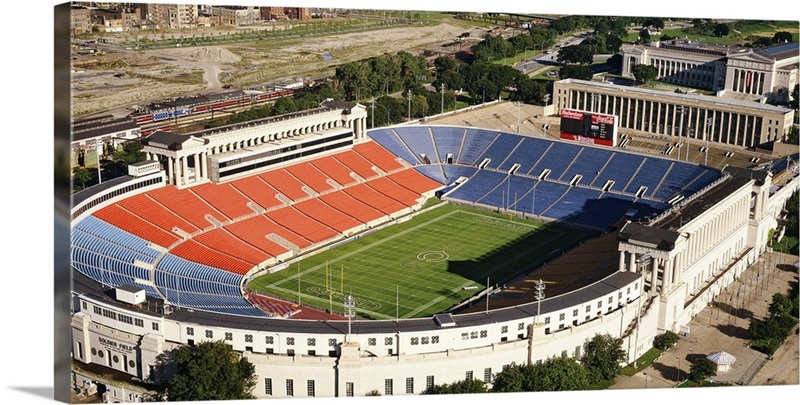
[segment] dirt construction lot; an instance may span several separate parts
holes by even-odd
[[[73,116],[80,116],[110,110],[121,115],[128,107],[173,96],[198,94],[223,91],[223,84],[231,84],[234,89],[267,86],[306,79],[314,79],[334,74],[334,65],[363,59],[386,53],[392,54],[401,51],[416,52],[423,48],[449,42],[467,29],[449,19],[435,26],[411,25],[367,31],[298,38],[274,39],[218,45],[149,50],[126,49],[125,45],[115,46],[104,55],[81,55],[72,61]],[[109,43],[122,42],[122,33],[119,38],[109,38]]]

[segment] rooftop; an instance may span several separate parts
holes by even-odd
[[[671,102],[680,102],[691,101],[708,105],[716,105],[723,106],[727,108],[736,107],[752,109],[785,114],[792,112],[789,108],[758,103],[697,94],[686,94],[662,91],[638,87],[618,85],[612,83],[589,81],[570,78],[561,80],[555,83],[574,84],[597,88],[612,92],[624,92],[637,93],[667,99]]]

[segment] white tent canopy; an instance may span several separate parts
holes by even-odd
[[[706,357],[713,362],[718,365],[732,365],[736,361],[736,357],[724,351],[719,351],[713,352]]]

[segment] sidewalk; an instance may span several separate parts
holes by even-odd
[[[619,376],[611,389],[671,388],[686,380],[693,360],[716,351],[725,351],[736,357],[736,361],[726,372],[719,372],[711,380],[735,385],[773,384],[777,385],[798,384],[797,334],[793,333],[784,345],[775,356],[781,356],[781,360],[769,361],[765,355],[749,348],[748,329],[751,317],[762,318],[767,315],[769,305],[775,292],[788,293],[791,282],[798,282],[798,270],[791,265],[799,259],[795,256],[778,253],[764,253],[764,262],[756,262],[741,275],[740,279],[723,290],[711,306],[705,308],[689,323],[690,331],[686,337],[682,336],[676,346],[665,352],[648,367],[631,377]]]

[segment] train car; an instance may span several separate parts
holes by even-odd
[[[133,113],[129,116],[136,122],[141,124],[166,120],[175,117],[197,114],[225,109],[231,107],[267,101],[290,96],[301,93],[308,90],[304,87],[296,89],[285,89],[263,94],[251,95],[244,94],[242,91],[238,91],[178,99],[153,103],[150,107],[155,107],[151,111],[143,113]],[[166,107],[180,101],[184,104],[176,109],[177,106]]]

